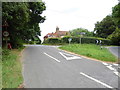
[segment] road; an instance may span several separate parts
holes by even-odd
[[[107,47],[112,54],[119,58],[120,58],[120,46],[109,46],[111,47]]]
[[[72,54],[59,49],[55,46],[34,45],[28,45],[26,49],[24,50],[23,55],[23,72],[24,82],[25,88],[118,88],[118,81],[119,75],[117,69],[115,68],[119,66],[116,64],[105,63],[100,61],[96,61],[85,58],[75,55]]]

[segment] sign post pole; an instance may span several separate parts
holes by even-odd
[[[70,43],[72,40],[72,38],[69,38],[68,40],[69,42],[69,46],[70,44]]]

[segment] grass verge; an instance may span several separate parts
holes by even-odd
[[[0,90],[2,89],[2,50],[0,46]]]
[[[3,53],[2,58],[2,88],[16,88],[22,83],[23,83],[22,71],[22,67],[20,59],[20,55],[21,49],[17,49],[15,50],[16,49],[9,51],[8,50]]]
[[[82,45],[78,44],[71,44],[69,45],[65,45],[61,47],[58,47],[61,49],[73,52],[77,54],[83,55],[89,57],[97,59],[103,61],[113,62],[117,62],[117,57],[116,57],[112,54],[111,54],[107,48],[102,48],[101,50],[100,46],[92,44],[80,44]]]

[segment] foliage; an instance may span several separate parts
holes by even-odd
[[[44,42],[44,43],[48,43],[52,44],[61,43],[61,40],[58,38],[49,38],[45,41]]]
[[[10,50],[6,49],[3,49],[2,51],[2,55],[5,55],[3,56],[8,55],[10,54]]]
[[[93,36],[93,32],[88,31],[87,29],[82,28],[78,28],[76,29],[70,30],[71,37],[72,36],[78,36],[76,37],[80,36],[80,33],[83,32],[85,33],[84,36],[90,36],[88,37]]]
[[[42,2],[3,2],[2,5],[2,20],[3,18],[2,22],[4,26],[5,20],[8,24],[8,26],[6,30],[6,27],[3,27],[3,31],[8,30],[6,31],[8,31],[10,35],[9,34],[11,45],[12,43],[13,48],[17,48],[23,45],[22,44],[22,43],[28,41],[30,39],[34,40],[33,38],[34,36],[38,36],[39,35],[40,37],[40,32],[39,23],[43,23],[45,19],[46,18],[41,16],[42,12],[46,9],[45,4]],[[5,43],[4,40],[3,43]]]
[[[107,37],[110,39],[111,39],[113,45],[114,44],[120,46],[120,28],[116,28],[116,29],[112,34]]]
[[[112,16],[116,25],[116,29],[112,34],[107,37],[112,40],[113,44],[118,45],[120,45],[120,3],[118,4],[114,7],[113,8],[112,12]]]
[[[61,47],[58,47],[61,49],[73,52],[77,54],[82,55],[93,58],[103,61],[105,61],[116,62],[117,60],[117,58],[107,50],[107,48],[100,49],[102,48],[98,45],[92,44],[71,44],[69,45],[65,45]]]
[[[120,3],[119,3],[114,7],[112,9],[112,16],[114,19],[115,24],[120,28]]]
[[[3,68],[2,73],[2,88],[18,88],[18,87],[22,82],[23,84],[22,70],[22,68],[20,60],[18,59],[19,57],[20,51],[19,51],[14,50],[10,51],[9,55],[7,55],[3,54],[2,57],[2,70]]]
[[[69,36],[66,36],[62,38],[61,41],[63,43],[69,43],[68,39],[73,37]]]
[[[96,44],[96,40],[98,40],[99,41],[98,44],[106,45],[110,45],[111,44],[111,40],[102,38],[92,37],[75,37],[70,36],[66,36],[60,39],[61,38],[48,38],[48,39],[44,41],[44,43],[49,44],[60,44],[61,43],[66,44],[64,43],[69,43],[68,39],[71,38],[71,40],[72,38],[71,43],[80,43],[80,38],[81,38],[81,43],[83,44],[87,43],[85,44]],[[100,43],[100,41],[101,39],[102,43]]]
[[[97,22],[95,25],[94,32],[95,32],[95,36],[103,38],[106,38],[115,31],[116,26],[113,20],[112,16],[106,16],[101,22]]]

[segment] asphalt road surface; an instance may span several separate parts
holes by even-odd
[[[54,46],[35,45],[28,45],[26,49],[24,50],[23,55],[23,72],[24,82],[25,88],[118,88],[119,84],[118,83],[119,74],[117,69],[118,65],[117,64],[105,63],[100,61],[96,61],[84,58],[61,50]]]
[[[120,46],[110,46],[112,47],[108,47],[109,51],[114,55],[119,58],[120,58]]]

